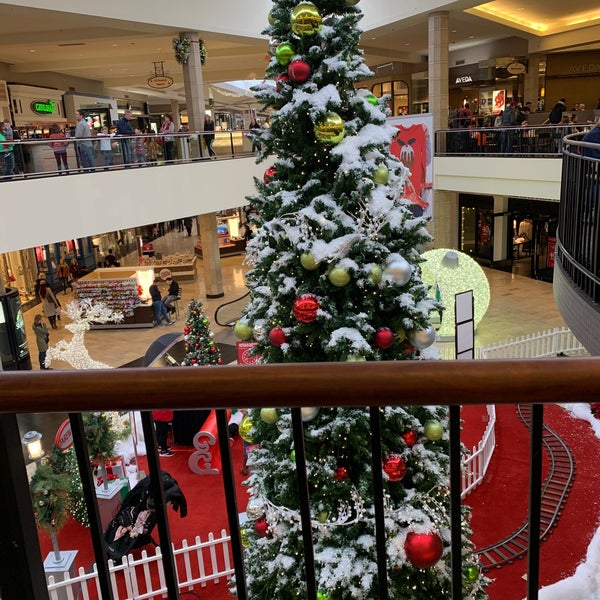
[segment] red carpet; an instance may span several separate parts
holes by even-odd
[[[541,547],[541,586],[545,586],[571,575],[584,558],[589,543],[600,522],[600,499],[596,493],[597,481],[596,457],[600,455],[600,444],[588,423],[573,418],[558,406],[548,406],[545,410],[545,423],[563,438],[575,456],[576,471],[574,484],[557,527]],[[484,483],[466,498],[466,503],[473,507],[472,526],[476,545],[481,548],[510,534],[527,517],[529,462],[529,432],[517,417],[514,406],[498,406],[496,429],[497,447]],[[172,541],[179,548],[183,539],[193,542],[196,534],[205,539],[210,531],[217,536],[222,528],[228,529],[223,488],[219,476],[197,476],[189,470],[187,461],[192,448],[175,446],[175,457],[161,459],[162,468],[177,479],[188,501],[189,515],[184,519],[169,509]],[[526,558],[488,573],[494,581],[488,589],[491,600],[522,600],[526,594],[525,576],[527,568]],[[94,561],[88,530],[73,521],[61,530],[58,537],[60,549],[79,548],[76,564],[88,569]],[[479,440],[487,423],[485,407],[470,407],[463,410],[463,441],[470,448]],[[241,482],[242,443],[238,437],[232,449],[235,463],[239,512],[245,511],[247,493]],[[225,581],[209,585],[205,588],[196,587],[194,591],[205,600],[231,600]],[[39,533],[43,557],[52,550],[48,535]]]

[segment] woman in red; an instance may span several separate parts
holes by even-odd
[[[160,456],[165,457],[169,457],[174,456],[174,454],[169,447],[167,440],[169,431],[173,418],[173,410],[154,410],[152,413],[156,430],[157,442]]]

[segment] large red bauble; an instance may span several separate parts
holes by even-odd
[[[336,480],[340,481],[348,478],[349,477],[349,473],[346,467],[344,466],[338,466],[334,472],[334,476]]]
[[[390,453],[385,456],[383,460],[383,470],[388,477],[390,482],[398,482],[405,476],[407,468],[405,461],[402,456],[396,453]]]
[[[402,437],[407,446],[410,447],[414,446],[417,442],[418,438],[417,433],[413,430],[408,430],[402,434]]]
[[[320,308],[320,304],[317,297],[311,294],[303,294],[296,299],[293,306],[293,313],[297,320],[303,323],[308,324],[314,322],[317,318],[317,312]]]
[[[265,172],[263,176],[263,181],[265,184],[269,184],[274,176],[276,175],[277,171],[277,170],[274,166],[270,166]]]
[[[443,544],[439,535],[434,532],[423,534],[409,532],[406,537],[404,548],[407,558],[416,568],[428,568],[436,564],[441,558],[443,551]]]
[[[268,336],[270,341],[273,346],[279,347],[283,344],[287,342],[287,338],[282,328],[278,327],[274,327],[276,328],[271,329]]]
[[[269,532],[269,527],[267,522],[264,518],[260,518],[255,521],[254,527],[256,534],[261,537],[266,537]]]
[[[374,337],[374,343],[377,348],[384,349],[390,348],[393,345],[395,336],[391,329],[383,327],[376,330]]]
[[[309,78],[311,74],[311,70],[309,65],[304,61],[299,59],[292,61],[288,67],[288,75],[291,80],[296,83],[302,83],[306,82]]]

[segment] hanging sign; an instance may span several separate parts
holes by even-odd
[[[526,72],[526,66],[522,63],[518,62],[514,62],[509,64],[506,68],[509,74],[516,75],[521,74]]]
[[[162,75],[156,76],[156,75],[148,79],[147,83],[149,87],[156,89],[165,89],[170,87],[174,84],[174,80],[170,76]]]
[[[55,445],[61,450],[65,451],[70,448],[74,441],[73,438],[70,420],[66,419],[60,426],[56,434],[55,439]]]
[[[39,100],[35,100],[31,102],[30,107],[32,111],[36,114],[41,115],[50,115],[54,113],[56,102],[52,101],[48,99],[44,101]]]

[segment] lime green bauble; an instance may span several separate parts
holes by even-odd
[[[380,164],[376,170],[373,176],[373,180],[375,184],[382,185],[387,185],[389,178],[389,170],[385,164]]]
[[[335,267],[329,272],[328,277],[330,281],[334,286],[339,287],[344,287],[350,282],[351,278],[350,274],[344,269],[340,267]]]
[[[466,579],[471,583],[476,581],[479,577],[479,571],[478,567],[474,565],[469,565],[471,566],[466,567],[465,572]]]
[[[294,448],[290,453],[290,459],[293,461],[295,461],[296,457],[296,454]]]
[[[237,321],[234,327],[234,333],[237,338],[243,341],[248,340],[252,337],[253,332],[252,327],[246,323],[242,321]]]
[[[279,419],[279,415],[277,409],[273,408],[261,408],[260,414],[261,420],[268,424],[272,424],[276,423]]]
[[[241,530],[240,528],[240,537],[241,543],[244,548],[248,548],[250,544],[250,541],[248,537],[246,529],[242,528]]]
[[[371,269],[371,271],[369,275],[369,277],[373,283],[377,284],[380,283],[380,282],[382,278],[383,272],[380,266],[376,265],[374,265]]]
[[[397,341],[402,342],[406,337],[406,333],[404,329],[403,328],[399,328],[395,333],[395,334]]]
[[[343,119],[336,113],[332,112],[328,112],[323,119],[319,120],[314,126],[314,131],[316,139],[322,143],[331,144],[337,144],[342,141],[345,135],[345,125]]]
[[[371,105],[376,106],[379,104],[379,100],[375,95],[370,93],[366,97],[367,100]]]
[[[346,5],[350,6],[354,6],[358,4],[359,2],[359,0],[346,0]]]
[[[273,14],[273,10],[270,10],[268,14],[268,21],[269,25],[273,26],[277,23]]]
[[[425,423],[424,428],[424,433],[427,438],[431,441],[437,441],[441,439],[443,435],[444,431],[443,425],[439,421],[435,420],[430,420]]]
[[[365,362],[366,360],[367,359],[363,356],[359,355],[349,355],[346,360],[346,362]]]
[[[249,417],[244,417],[239,426],[239,434],[242,439],[248,443],[252,443],[253,439],[250,433],[253,427],[253,423]]]
[[[322,18],[320,12],[314,4],[309,2],[302,2],[295,7],[291,14],[290,23],[292,31],[298,36],[313,35],[319,32],[322,26]]]
[[[324,523],[326,522],[329,515],[329,514],[327,511],[323,510],[317,514],[317,519],[320,523]]]
[[[283,66],[287,66],[291,62],[292,58],[296,55],[296,52],[292,45],[288,43],[282,43],[276,48],[275,52],[275,56],[278,63]]]
[[[317,595],[317,600],[329,600],[329,596],[323,592],[318,592]]]
[[[315,270],[319,267],[319,263],[315,259],[313,255],[309,253],[303,253],[300,258],[301,266],[307,270]]]

